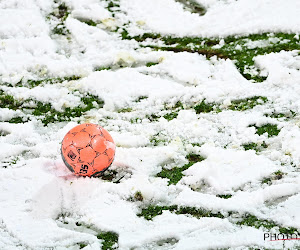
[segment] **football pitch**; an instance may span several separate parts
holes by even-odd
[[[0,249],[75,250],[79,249],[164,250],[233,249],[300,249],[300,17],[300,2],[296,0],[108,0],[0,0]],[[75,176],[65,165],[61,155],[61,143],[67,132],[77,125],[85,123],[97,124],[108,130],[116,145],[114,162],[100,177]]]

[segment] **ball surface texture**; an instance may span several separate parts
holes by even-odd
[[[114,158],[115,152],[115,144],[111,136],[105,129],[98,125],[89,123],[85,123],[77,126],[71,129],[65,136],[62,142],[61,150],[61,154],[64,162],[70,171],[77,175],[84,176],[95,176],[99,175],[109,167],[112,163]]]

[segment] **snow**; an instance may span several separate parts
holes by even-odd
[[[71,11],[64,24],[70,33],[65,36],[50,33],[57,23],[48,16],[58,4],[51,0],[7,0],[0,3],[0,90],[20,101],[28,100],[49,103],[57,111],[80,106],[83,93],[91,94],[104,100],[104,108],[93,109],[70,121],[51,123],[45,126],[27,110],[0,108],[0,249],[79,249],[80,243],[86,244],[85,249],[100,249],[104,241],[97,239],[97,233],[110,231],[118,233],[118,249],[206,249],[227,248],[232,249],[263,248],[282,249],[282,242],[263,241],[263,235],[266,229],[237,224],[236,220],[248,213],[262,220],[272,220],[280,226],[300,228],[299,205],[300,195],[300,118],[300,61],[299,50],[278,52],[254,57],[255,66],[247,68],[249,72],[259,72],[268,79],[260,83],[247,80],[243,77],[232,60],[185,52],[177,53],[144,48],[135,40],[121,40],[119,26],[126,27],[132,36],[147,32],[179,36],[224,37],[228,36],[283,32],[300,34],[300,2],[296,0],[261,1],[257,0],[196,0],[206,8],[206,15],[187,12],[181,3],[171,0],[120,0],[114,16],[107,8],[108,2],[95,0],[64,0]],[[65,134],[76,125],[85,122],[98,123],[110,132],[116,144],[116,155],[110,170],[117,172],[115,179],[111,181],[100,178],[75,177],[65,166],[60,155],[60,143]],[[202,209],[216,213],[221,212],[225,218],[207,217],[197,218],[187,214],[179,214],[166,210],[149,221],[136,215],[149,206],[169,206],[173,205]],[[157,177],[163,168],[170,169],[187,164],[186,156],[193,153],[203,156],[205,160],[195,163],[183,172],[183,177],[176,185],[168,185],[168,179]],[[268,101],[245,111],[228,110],[233,101],[256,96],[266,97]],[[46,83],[32,88],[15,86],[18,82],[33,79],[61,78],[78,75],[79,80]],[[254,49],[290,41],[269,37],[266,41],[245,41],[244,46]],[[202,101],[218,104],[222,112],[197,113],[192,107]],[[254,126],[269,124],[276,124],[281,132],[276,136],[258,135]],[[267,149],[245,151],[243,145],[248,143],[267,144]],[[296,114],[291,118],[273,118],[265,115],[273,113],[287,113],[292,111]],[[29,117],[30,121],[15,124],[7,121],[19,117]],[[163,116],[171,112],[178,112],[178,117],[169,121]],[[296,241],[288,241],[285,246],[292,249],[298,246]],[[87,25],[83,20],[92,20],[98,23],[96,27]],[[137,191],[142,194],[143,201],[133,200]],[[172,108],[179,100],[185,109]],[[274,175],[278,170],[284,174],[281,179]],[[222,40],[214,49],[221,48],[226,43]],[[271,184],[264,183],[265,178],[272,178]],[[231,198],[225,199],[218,196],[231,194]],[[148,62],[159,63],[146,68]],[[102,67],[111,67],[106,70],[94,71]],[[153,114],[158,115],[157,119],[151,118]]]
[[[268,1],[252,0],[254,1],[245,0],[219,1],[209,6],[205,15],[201,16],[183,10],[183,6],[174,1],[168,0],[161,1],[159,0],[146,0],[142,3],[138,0],[120,0],[122,8],[128,15],[131,22],[143,21],[145,28],[159,33],[168,34],[175,34],[181,36],[189,35],[210,36],[244,35],[251,33],[274,32],[299,32],[299,26],[300,22],[298,17],[300,9],[300,3],[294,0],[281,1],[283,0]]]
[[[270,161],[261,156],[257,156],[254,151],[250,150],[245,152],[226,149],[228,150],[207,146],[203,146],[200,151],[206,158],[205,160],[194,165],[185,171],[186,177],[182,178],[183,183],[193,187],[207,185],[211,188],[213,192],[219,193],[224,192],[230,192],[234,190],[237,190],[242,187],[248,182],[255,183],[255,180],[259,180],[269,175],[276,170],[276,166]],[[232,179],[233,175],[237,178]]]

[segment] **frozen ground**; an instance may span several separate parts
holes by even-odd
[[[179,0],[53,0],[0,0],[0,228],[0,249],[218,249],[300,249],[300,240],[264,242],[264,233],[300,233],[300,50],[300,4],[299,0],[199,0],[190,2]],[[98,123],[112,134],[117,146],[115,161],[102,178],[74,177],[64,165],[60,155],[60,144],[63,137],[74,125],[86,122]]]

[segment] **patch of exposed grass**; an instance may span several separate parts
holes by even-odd
[[[168,107],[169,106],[165,105],[166,110],[172,110],[172,111],[167,113],[164,115],[163,116],[165,119],[169,121],[174,119],[177,118],[178,114],[180,110],[184,109],[184,107],[181,101],[177,101],[174,106]]]
[[[51,103],[43,103],[39,101],[29,100],[31,99],[23,100],[22,102],[15,100],[13,96],[7,95],[2,91],[0,91],[0,108],[8,108],[14,110],[32,110],[32,115],[37,116],[42,121],[45,126],[50,123],[66,121],[70,121],[73,118],[82,116],[86,112],[94,108],[102,108],[104,104],[103,100],[94,95],[88,94],[81,98],[82,104],[78,106],[73,108],[67,107],[62,111],[58,111],[52,107]],[[19,117],[15,117],[17,118],[13,118],[8,122],[15,123],[24,122],[23,118]],[[33,106],[32,101],[34,104]]]
[[[178,183],[182,178],[184,176],[182,172],[187,169],[192,165],[189,164],[187,164],[182,167],[175,167],[171,169],[167,169],[163,168],[161,172],[157,174],[157,177],[165,178],[169,179],[168,185],[174,184],[174,185]]]
[[[52,32],[53,34],[62,35],[69,35],[70,33],[70,31],[66,28],[65,23],[65,21],[70,14],[70,11],[67,5],[63,2],[64,3],[60,3],[47,17],[47,19],[53,18],[56,20],[57,24],[53,29]]]
[[[17,164],[17,163],[20,159],[20,157],[18,156],[14,156],[10,157],[6,160],[4,161],[2,167],[5,168],[10,167]],[[1,136],[1,132],[0,134]]]
[[[265,142],[264,140],[263,143],[259,144],[253,142],[245,144],[242,145],[246,151],[249,150],[256,150],[254,151],[259,152],[268,147],[268,146]]]
[[[115,17],[115,13],[118,12],[120,12],[120,5],[119,0],[106,0],[107,4],[106,8],[108,11],[112,13],[112,17]]]
[[[152,146],[155,146],[164,145],[167,141],[164,136],[163,134],[158,133],[154,135],[150,138],[150,143],[154,145]]]
[[[243,225],[257,228],[263,227],[267,229],[270,229],[277,226],[275,222],[267,220],[263,220],[259,219],[255,216],[250,214],[245,214],[247,215],[244,215],[241,221],[237,222],[238,225]]]
[[[135,100],[133,101],[136,102],[141,102],[143,100],[148,99],[148,96],[140,96]]]
[[[150,114],[152,115],[146,115],[146,118],[151,122],[157,121],[160,117],[161,116],[154,114]]]
[[[285,118],[287,120],[293,118],[297,115],[297,113],[291,110],[290,110],[287,112],[283,113],[273,112],[270,114],[265,114],[265,116],[278,119],[283,118]]]
[[[123,113],[132,112],[133,110],[133,109],[129,107],[127,108],[123,108],[118,110],[117,112],[119,113]]]
[[[242,220],[238,221],[237,224],[239,225],[243,225],[256,228],[258,229],[262,227],[269,230],[276,227],[280,228],[278,229],[280,233],[287,233],[291,234],[295,233],[299,234],[299,230],[293,227],[282,227],[274,222],[274,221],[269,220],[259,219],[255,216],[250,214],[247,214],[243,216]]]
[[[201,103],[198,104],[194,106],[194,108],[197,114],[202,113],[208,113],[214,111],[216,108],[217,110],[217,105],[213,103],[206,103],[205,100],[202,100]]]
[[[56,18],[61,20],[64,21],[66,20],[70,13],[69,9],[68,8],[64,2],[62,3],[60,3],[57,8],[54,9],[53,12],[50,13],[50,15],[56,17]]]
[[[230,194],[221,194],[219,195],[216,196],[223,199],[228,199],[232,197],[232,195]]]
[[[207,217],[211,217],[224,218],[224,217],[220,212],[216,213],[214,213],[210,211],[204,209],[192,207],[180,207],[176,205],[168,206],[155,206],[151,205],[146,208],[142,209],[141,213],[138,214],[139,217],[143,217],[147,220],[151,220],[156,216],[160,215],[165,211],[169,211],[178,214],[183,214],[190,215],[197,218]]]
[[[61,23],[57,25],[52,29],[52,32],[53,34],[65,36],[70,34],[70,32],[63,23]]]
[[[84,242],[80,242],[82,243],[78,243],[79,247],[79,249],[81,249],[87,246],[88,246],[88,244]]]
[[[100,249],[107,250],[116,249],[118,246],[118,240],[119,236],[117,233],[110,231],[104,231],[100,230],[96,227],[90,224],[86,224],[83,222],[76,221],[76,220],[72,218],[72,214],[68,212],[62,212],[56,217],[56,221],[63,224],[68,225],[73,228],[74,231],[78,231],[78,227],[88,229],[92,231],[96,234],[97,238],[98,239],[102,241],[102,248]],[[88,245],[86,242],[79,242],[78,245],[82,248]]]
[[[86,112],[94,108],[102,108],[104,103],[102,100],[97,97],[92,95],[89,95],[81,98],[81,100],[84,104],[83,106],[79,106],[72,108],[68,107],[64,109],[65,110],[61,112],[54,109],[52,107],[50,103],[45,104],[41,102],[37,102],[37,106],[34,110],[32,114],[36,116],[43,116],[42,121],[45,126],[49,124],[50,123],[68,121],[75,117],[80,117]]]
[[[168,113],[163,116],[165,119],[169,121],[174,119],[177,118],[178,114],[179,113],[175,111],[173,112]]]
[[[142,195],[141,191],[137,191],[137,193],[136,191],[133,197],[133,200],[136,201],[143,201],[144,199],[143,195]]]
[[[109,70],[111,70],[111,67],[109,66],[105,66],[101,67],[97,67],[93,70],[96,71]]]
[[[273,124],[264,124],[266,125],[258,126],[253,125],[256,129],[257,131],[255,132],[259,135],[263,135],[261,134],[267,133],[268,135],[268,137],[277,136],[279,134],[280,130],[281,129],[278,129],[277,125]]]
[[[80,21],[87,24],[87,25],[92,26],[96,26],[99,24],[94,21],[89,19],[81,19]]]
[[[22,104],[23,103],[17,100],[12,96],[7,94],[2,90],[0,90],[0,108],[8,108],[14,110],[15,110],[19,109]]]
[[[267,177],[262,180],[262,184],[268,184],[268,185],[272,183],[272,179],[269,177]]]
[[[102,250],[107,250],[116,249],[117,247],[118,239],[119,237],[117,233],[113,232],[102,232],[97,235],[97,238],[103,240],[102,243]]]
[[[243,99],[237,100],[232,101],[230,107],[229,105],[228,109],[238,111],[243,111],[248,109],[252,109],[254,107],[258,105],[261,105],[267,102],[268,100],[266,97],[256,96],[255,97]]]
[[[160,62],[147,62],[146,65],[146,67],[150,67],[156,65],[160,64],[158,63]]]
[[[272,182],[272,180],[279,180],[283,178],[283,176],[287,173],[283,173],[283,172],[279,170],[271,174],[271,176],[264,178],[262,181],[263,184],[268,184],[269,186]]]
[[[24,123],[30,120],[28,118],[20,117],[13,117],[15,118],[12,118],[7,122],[11,123],[15,123],[16,124],[20,123]]]
[[[143,42],[147,40],[147,39],[151,39],[153,40],[157,39],[162,38],[162,35],[161,35],[157,33],[145,33],[139,36],[135,36],[133,37],[129,36],[128,32],[125,29],[122,33],[122,39],[133,39],[137,41],[138,42]]]
[[[73,76],[64,77],[54,78],[47,78],[36,80],[28,79],[30,80],[23,80],[19,81],[16,85],[18,87],[24,87],[33,88],[39,86],[43,84],[54,84],[61,83],[65,81],[73,81],[81,79],[81,76],[77,76],[73,75]]]
[[[158,177],[165,178],[169,179],[168,185],[174,184],[175,185],[181,180],[184,175],[185,174],[181,173],[197,162],[204,160],[205,159],[201,156],[196,154],[190,154],[186,156],[186,157],[189,162],[183,166],[181,167],[175,167],[171,169],[167,169],[163,168],[161,172],[156,175]]]
[[[133,37],[129,36],[127,31],[122,34],[122,39],[133,39],[139,42],[144,42],[148,39],[152,40],[151,46],[143,44],[144,47],[149,47],[157,50],[161,50],[179,52],[186,52],[202,54],[208,57],[217,56],[218,58],[229,59],[233,60],[240,72],[246,79],[261,82],[265,80],[266,76],[260,75],[259,69],[254,66],[254,57],[267,54],[274,52],[297,50],[299,49],[299,42],[295,35],[296,34],[279,33],[273,34],[265,33],[239,37],[237,36],[232,36],[224,38],[213,38],[191,37],[180,37],[162,36],[161,34],[151,33],[146,33],[142,35]],[[163,45],[153,45],[153,41],[159,40],[165,44]],[[262,46],[258,45],[254,46],[252,42],[261,42],[265,44]],[[251,68],[256,69],[251,71]]]

